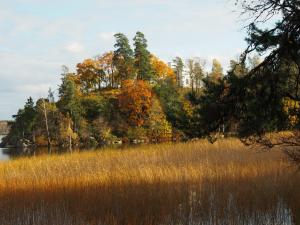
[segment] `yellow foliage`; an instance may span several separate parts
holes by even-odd
[[[171,78],[175,80],[176,77],[174,72],[172,68],[171,68],[165,63],[155,56],[153,54],[151,58],[151,63],[154,70],[155,75],[159,77],[157,78],[163,79],[167,78]]]
[[[62,118],[60,124],[60,136],[61,142],[65,143],[69,143],[63,145],[68,145],[72,140],[72,142],[77,140],[78,138],[78,134],[73,131],[72,127],[73,123],[70,117],[69,116],[65,117],[62,116]]]
[[[39,135],[41,136],[37,136],[35,139],[35,144],[38,146],[47,146],[48,145],[48,141],[46,137],[43,135]]]
[[[192,117],[193,115],[194,108],[193,107],[190,101],[183,101],[183,107],[185,112],[188,117]]]
[[[284,98],[283,101],[283,108],[284,112],[288,115],[289,123],[290,128],[294,128],[299,122],[298,111],[299,113],[300,105],[298,101],[295,101],[289,98]]]
[[[153,97],[153,101],[150,115],[148,124],[149,128],[148,134],[150,139],[154,139],[157,141],[166,139],[170,139],[172,136],[172,128],[171,124],[167,121],[165,114],[162,108],[158,99]]]
[[[82,63],[78,63],[77,66],[77,72],[80,83],[83,89],[87,92],[96,88],[100,84],[101,80],[104,75],[102,72],[102,68],[97,60],[89,59],[85,59]]]

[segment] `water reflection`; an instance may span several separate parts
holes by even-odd
[[[5,148],[0,148],[0,160],[4,160],[5,161],[10,159],[11,158],[9,149]],[[5,136],[1,135],[0,136],[0,143],[2,142],[2,138]]]
[[[49,154],[48,148],[46,147],[39,147],[35,148],[28,148],[24,149],[20,148],[0,148],[0,161],[3,160],[3,161],[23,157],[29,157],[41,155]],[[97,149],[104,149],[109,148],[110,150],[115,149],[122,150],[130,147],[131,148],[139,148],[139,147],[144,144],[124,144],[120,145],[115,145],[105,146],[97,148],[90,148],[74,149],[73,152],[84,151],[91,151]],[[51,150],[51,154],[62,154],[67,153],[70,151],[68,149],[55,146],[53,146]],[[1,143],[4,136],[0,136],[0,143]]]

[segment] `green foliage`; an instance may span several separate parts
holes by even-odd
[[[255,1],[239,1],[244,10],[244,14],[252,16],[253,20],[248,26],[248,38],[247,36],[248,47],[242,57],[241,65],[243,65],[248,55],[253,52],[266,55],[265,59],[260,63],[258,57],[250,59],[250,71],[248,72],[241,68],[234,69],[229,73],[228,80],[230,87],[229,91],[225,99],[230,107],[231,113],[239,122],[239,130],[241,135],[260,134],[268,132],[289,129],[290,125],[290,110],[286,110],[286,106],[284,100],[288,99],[296,102],[300,101],[299,95],[300,63],[300,36],[299,23],[300,19],[299,15],[299,1],[277,1],[265,0],[262,4]],[[277,13],[282,15],[282,18],[272,25],[272,23],[268,23],[268,28],[260,28],[261,23],[257,21],[268,21],[271,17]],[[292,116],[299,115],[299,111],[295,108]],[[238,73],[242,74],[246,72],[246,76],[240,77],[234,76]],[[242,72],[238,72],[237,69]]]
[[[114,35],[116,39],[116,44],[114,45],[115,49],[113,58],[113,62],[117,69],[119,74],[120,79],[123,80],[134,78],[135,74],[134,73],[134,55],[132,50],[130,46],[128,38],[123,34],[122,33],[118,33]]]
[[[151,63],[151,57],[150,53],[147,49],[147,41],[145,38],[144,34],[140,32],[137,32],[133,40],[134,40],[134,44],[135,48],[134,50],[135,62],[134,64],[136,73],[137,73],[137,78],[142,80],[146,80],[148,81],[152,80],[154,75],[153,70]]]
[[[160,101],[156,98],[154,98],[153,101],[151,110],[147,126],[148,130],[148,136],[151,141],[159,142],[160,141],[166,139],[164,140],[169,140],[172,136],[172,128],[171,124],[167,121],[166,116],[161,106]]]
[[[227,96],[228,101],[234,111],[232,113],[239,121],[239,131],[242,136],[245,136],[253,134],[261,134],[266,132],[282,130],[287,128],[287,117],[283,109],[283,96],[281,95],[288,87],[287,83],[284,76],[280,76],[280,72],[270,71],[267,76],[264,75],[238,78],[232,74],[228,80],[230,83],[230,91]]]
[[[158,97],[161,103],[162,108],[166,115],[167,120],[170,122],[175,129],[181,130],[185,133],[189,134],[190,132],[189,127],[188,129],[189,123],[189,119],[184,107],[184,103],[185,99],[183,97],[179,92],[178,88],[172,79],[167,79],[160,82],[154,87],[154,91]]]
[[[20,109],[17,114],[13,116],[15,120],[15,121],[11,123],[11,128],[8,135],[7,136],[4,140],[6,144],[11,145],[18,145],[21,139],[26,139],[32,141],[33,141],[34,137],[33,133],[37,114],[34,105],[33,99],[30,97],[25,104],[23,109]]]
[[[106,111],[109,106],[106,104],[108,104],[107,99],[100,94],[90,94],[92,95],[87,95],[82,97],[81,100],[81,105],[84,110],[85,113],[84,116],[88,121],[92,121],[96,119],[100,116],[102,116],[106,114]]]
[[[197,92],[199,91],[201,87],[202,81],[205,75],[204,69],[200,62],[199,61],[195,61],[197,62],[194,62],[194,76],[196,91]]]
[[[196,111],[194,115],[194,125],[196,128],[198,135],[207,135],[211,132],[218,131],[224,127],[225,123],[225,117],[228,113],[226,104],[223,97],[226,90],[226,85],[224,80],[222,79],[217,82],[209,77],[203,80],[204,84],[204,89],[203,93],[199,96],[194,96],[193,103],[197,106]]]
[[[129,140],[131,141],[140,140],[138,141],[148,139],[147,134],[147,130],[143,127],[129,127],[129,128],[126,135]]]
[[[60,85],[59,91],[59,95],[60,99],[57,104],[58,104],[58,107],[63,114],[65,115],[69,114],[72,119],[74,123],[74,129],[77,130],[79,122],[82,117],[84,113],[84,109],[82,107],[80,100],[80,94],[78,88],[75,83],[71,78],[69,75],[67,75],[63,77],[61,87]]]
[[[48,135],[46,126],[48,126],[49,135],[51,141],[52,139],[53,143],[57,142],[59,135],[59,134],[60,113],[55,103],[51,102],[47,99],[38,99],[35,107],[37,115],[36,116],[36,120],[34,133],[36,141],[34,142],[38,145],[48,145],[45,143],[39,143],[39,140],[46,140]],[[47,123],[46,125],[45,115],[47,115]]]

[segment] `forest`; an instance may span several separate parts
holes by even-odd
[[[51,88],[47,97],[39,99],[35,103],[30,96],[25,104],[24,108],[20,109],[14,117],[15,121],[9,134],[4,141],[9,145],[17,146],[25,142],[35,146],[48,146],[50,152],[52,146],[59,146],[70,149],[77,147],[97,147],[121,142],[126,143],[138,142],[155,143],[175,140],[179,141],[204,136],[208,131],[208,123],[205,124],[198,119],[206,120],[201,108],[205,103],[209,91],[221,84],[224,77],[222,66],[216,59],[210,72],[204,70],[204,61],[198,58],[187,60],[189,85],[184,85],[184,77],[185,61],[178,56],[169,65],[147,50],[147,41],[143,33],[137,32],[134,38],[134,50],[130,47],[128,38],[122,33],[115,34],[116,43],[114,51],[107,52],[93,59],[86,59],[76,65],[76,72],[71,72],[64,65],[59,90],[59,98],[56,102]],[[225,133],[231,129],[224,124],[220,124],[218,128],[222,128]],[[233,61],[231,63],[232,68],[239,62]],[[257,63],[255,58],[250,62]],[[214,115],[216,119],[220,115]],[[208,110],[212,109],[204,110],[209,114]]]

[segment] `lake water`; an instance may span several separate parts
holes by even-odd
[[[9,154],[7,152],[8,149],[2,148],[0,148],[0,160],[9,160],[11,158]],[[0,136],[0,144],[2,142],[2,138],[5,136],[1,135]]]

